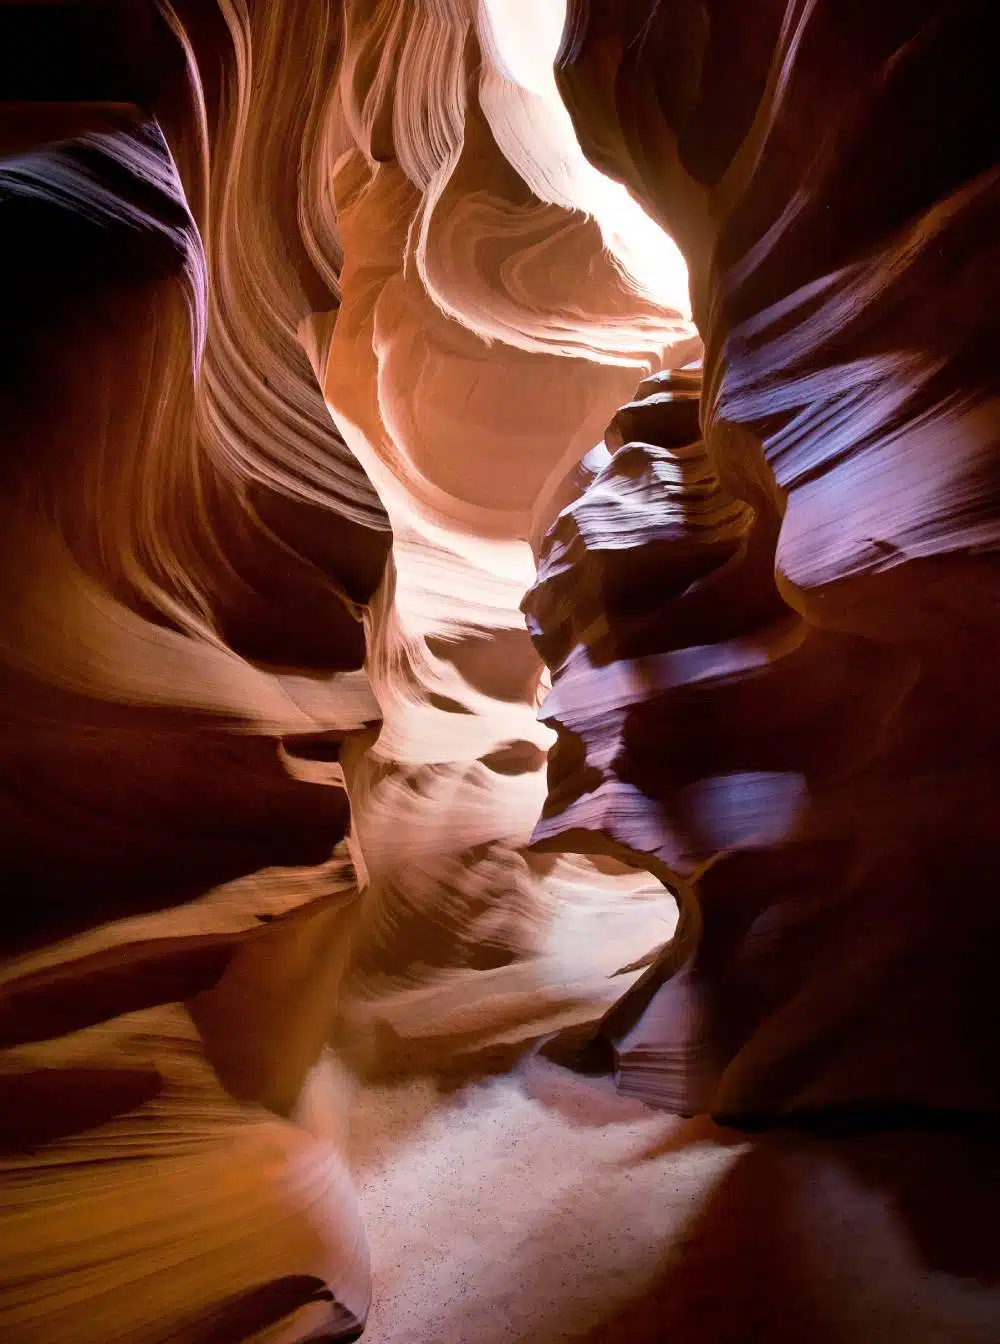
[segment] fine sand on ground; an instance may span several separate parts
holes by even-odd
[[[758,1138],[716,1128],[705,1118],[685,1121],[618,1097],[609,1081],[580,1077],[534,1054],[528,1038],[601,1012],[636,974],[614,971],[670,934],[676,914],[671,899],[639,881],[619,897],[581,885],[559,907],[544,956],[530,962],[355,1006],[352,1031],[371,1037],[374,1062],[391,1060],[394,1079],[357,1087],[350,1121],[350,1147],[373,1264],[373,1302],[365,1344],[648,1344],[997,1344],[1000,1339],[1000,1144],[986,1136],[909,1132],[820,1141],[787,1131]]]
[[[475,1081],[445,1096],[426,1080],[361,1090],[354,1115],[353,1148],[374,1268],[374,1300],[366,1344],[554,1344],[558,1341],[669,1341],[673,1344],[994,1344],[1000,1339],[1000,1281],[996,1224],[998,1161],[994,1144],[945,1136],[909,1135],[825,1143],[788,1136],[755,1141],[623,1104],[620,1111],[603,1090],[543,1063],[496,1078]]]
[[[700,1144],[679,1158],[659,1154],[680,1126],[676,1120],[630,1105],[626,1119],[604,1125],[601,1105],[588,1108],[559,1095],[558,1079],[549,1099],[536,1099],[516,1073],[473,1083],[442,1097],[428,1081],[362,1091],[354,1118],[354,1147],[374,1270],[374,1308],[365,1339],[375,1344],[500,1344],[573,1339],[643,1292],[655,1278],[665,1249],[676,1241],[712,1186],[731,1165],[738,1150]]]

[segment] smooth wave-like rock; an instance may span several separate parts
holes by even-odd
[[[282,31],[235,9],[189,15],[137,6],[129,13],[46,6],[46,31],[23,6],[3,10],[4,71],[12,41],[30,69],[34,40],[48,45],[40,82],[0,109],[0,224],[9,256],[0,412],[3,429],[0,651],[0,831],[5,893],[0,980],[3,1213],[0,1217],[0,1335],[13,1341],[296,1339],[310,1333],[355,1337],[368,1311],[367,1253],[346,1159],[344,1119],[350,1087],[325,1049],[357,905],[357,875],[344,844],[351,818],[337,756],[342,738],[379,718],[366,673],[362,608],[377,587],[391,540],[383,509],[330,419],[296,328],[312,302],[333,292],[308,274],[303,224],[273,171],[288,168],[289,135],[305,142],[308,108],[295,90],[275,101]]]
[[[687,1129],[637,1103],[751,1127],[782,1121],[950,1124],[996,1116],[990,880],[996,845],[994,738],[997,90],[982,4],[851,0],[566,0],[143,0],[0,6],[0,230],[7,259],[0,381],[0,867],[8,893],[0,926],[0,1337],[16,1344],[204,1344],[358,1338],[373,1288],[348,1124],[360,1085],[369,1152],[437,1104],[430,1143],[392,1155],[373,1229],[395,1220],[417,1265],[433,1228],[467,1241],[455,1264],[484,1260],[478,1197],[413,1232],[392,1198],[481,1145],[489,1206],[517,1200],[518,1152],[558,1149],[498,1245],[550,1275],[556,1219],[645,1188],[645,1164],[710,1139],[713,1166],[746,1165],[713,1127]],[[690,1292],[666,1291],[679,1330],[756,1339],[705,1265],[721,1214],[747,1230],[772,1199],[784,1221],[763,1259],[785,1287],[782,1237],[835,1270],[836,1322],[860,1320],[852,1283],[840,1205],[898,1259],[880,1308],[918,1275],[868,1187],[912,1188],[883,1166],[832,1158],[821,1140],[795,1154],[777,1142],[693,1216]],[[963,1286],[941,1310],[924,1272],[914,1311],[932,1344],[968,1309],[962,1339],[996,1338],[990,1293]],[[514,1328],[505,1251],[468,1328]],[[543,1053],[615,1075],[624,1102],[596,1076],[583,1086],[527,1047],[546,1037]],[[647,1133],[648,1153],[601,1148],[608,1117]],[[450,1108],[426,1098],[501,1069],[509,1075]],[[508,1127],[546,1108],[537,1143],[519,1149]],[[556,1293],[531,1328],[562,1330]],[[434,1302],[422,1339],[459,1311]],[[737,1229],[735,1282],[754,1278]]]
[[[558,731],[538,846],[607,850],[647,865],[679,893],[679,936],[608,1018],[588,1049],[614,1067],[621,1091],[685,1113],[707,1110],[735,1124],[843,1110],[872,1115],[997,1113],[989,948],[996,938],[993,680],[997,521],[991,482],[996,442],[996,83],[976,33],[976,5],[818,3],[657,7],[644,25],[627,6],[573,4],[559,77],[587,154],[629,186],[678,241],[690,266],[693,312],[706,346],[699,414],[685,378],[651,379],[611,423],[608,461],[550,529],[526,612],[554,683],[541,715]]]
[[[523,958],[532,958],[543,989],[553,964],[545,959],[565,880],[577,870],[524,852],[542,801],[548,732],[534,721],[540,665],[530,646],[518,605],[534,574],[530,539],[567,469],[582,457],[644,373],[676,361],[698,347],[677,282],[677,252],[629,197],[586,164],[558,98],[550,62],[559,37],[553,30],[547,57],[537,49],[546,34],[514,23],[502,6],[483,6],[474,22],[464,4],[414,8],[398,4],[378,9],[348,5],[347,56],[340,79],[343,115],[355,142],[336,164],[332,182],[344,259],[338,310],[307,325],[316,367],[334,418],[386,506],[393,533],[392,566],[370,611],[367,667],[383,717],[377,740],[345,759],[357,837],[369,882],[353,967],[355,1023],[429,1036],[429,1017],[413,1009],[413,993],[441,991],[446,1035],[454,1036],[459,1005],[473,1018],[483,993],[497,1003],[508,967],[512,992],[524,994]],[[611,867],[590,873],[595,913],[606,903],[631,925],[631,893],[644,884]],[[640,273],[651,231],[663,269],[654,293]],[[391,1006],[395,994],[412,1007],[409,1015]]]
[[[616,864],[530,858],[524,852],[542,799],[548,732],[534,720],[540,666],[518,613],[549,496],[643,374],[695,347],[678,251],[621,187],[594,171],[580,152],[551,74],[559,23],[543,36],[487,5],[473,24],[464,6],[206,5],[181,0],[175,6],[47,7],[48,29],[26,5],[4,11],[24,67],[6,72],[0,127],[2,227],[12,257],[4,347],[0,666],[4,877],[17,895],[4,913],[0,1005],[4,1212],[0,1217],[0,1334],[26,1343],[354,1337],[367,1314],[367,1256],[344,1153],[350,1081],[325,1045],[331,1036],[376,1068],[519,1044],[553,1026],[594,1018],[627,980],[615,975],[669,931],[672,903],[653,882]]]

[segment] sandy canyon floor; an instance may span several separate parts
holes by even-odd
[[[357,1089],[351,1120],[351,1150],[373,1262],[375,1291],[366,1344],[550,1344],[664,1340],[685,1344],[994,1344],[1000,1339],[1000,1143],[988,1135],[920,1130],[823,1139],[786,1131],[757,1137],[719,1129],[706,1119],[683,1120],[618,1097],[605,1082],[578,1077],[526,1049],[486,1069],[422,1055],[419,1069]],[[566,978],[582,985],[595,968],[593,941],[580,936],[586,920],[561,933]],[[605,964],[644,936],[631,916],[619,936],[603,938]],[[670,927],[662,906],[649,901],[644,910],[647,937],[656,920]],[[595,997],[617,992],[592,980]]]
[[[354,1152],[374,1267],[374,1307],[365,1339],[373,1344],[554,1344],[558,1341],[676,1341],[681,1344],[820,1344],[855,1341],[918,1344],[995,1344],[1000,1337],[1000,1283],[997,1276],[997,1146],[943,1136],[912,1135],[823,1143],[785,1136],[757,1142],[623,1104],[622,1111],[586,1084],[570,1084],[543,1065],[534,1079],[530,1070],[477,1081],[444,1095],[428,1080],[362,1090],[354,1117]]]

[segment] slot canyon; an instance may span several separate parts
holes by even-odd
[[[1000,968],[1000,576],[1000,444],[1000,73],[985,0],[6,0],[0,4],[0,236],[4,240],[0,563],[0,1344],[617,1344],[999,1344],[1000,1331]]]

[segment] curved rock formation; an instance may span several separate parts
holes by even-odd
[[[18,1344],[182,1344],[357,1338],[367,1317],[372,1281],[347,1137],[359,1077],[371,1120],[387,1076],[429,1074],[428,1089],[506,1062],[540,1037],[652,1106],[753,1126],[780,1120],[995,1115],[990,874],[995,846],[993,695],[997,88],[982,9],[971,1],[497,0],[88,0],[0,6],[0,229],[6,246],[0,485],[0,849],[9,897],[0,926],[0,1337]],[[837,1243],[839,1191],[860,1206],[876,1162],[774,1144],[732,1185],[745,1227],[782,1181],[776,1263],[819,1208],[826,1246]],[[552,1101],[539,1141],[583,1168],[602,1150],[565,1074],[536,1058],[528,1085],[501,1080],[463,1136],[463,1154]],[[629,1168],[704,1137],[593,1087],[592,1106],[635,1127],[580,1209],[642,1185]],[[504,1242],[527,1260],[555,1218],[544,1182]],[[721,1278],[701,1271],[668,1320],[696,1334]],[[997,1337],[986,1292],[972,1301],[971,1341]],[[435,1129],[443,1151],[465,1123],[452,1114]],[[455,1222],[458,1237],[480,1217],[482,1191]],[[858,1277],[853,1253],[837,1256],[836,1285]],[[697,1224],[711,1240],[726,1188]],[[885,1296],[912,1275],[910,1247]]]
[[[355,145],[338,160],[332,180],[344,262],[336,321],[313,319],[310,344],[331,413],[386,504],[394,536],[392,571],[371,611],[368,668],[384,719],[377,742],[347,763],[355,823],[370,882],[355,958],[353,1036],[364,1026],[406,1037],[408,1053],[440,1037],[468,1039],[485,995],[508,1033],[520,1012],[538,1016],[537,991],[578,1000],[580,986],[559,987],[552,922],[570,916],[589,887],[594,911],[617,910],[627,940],[592,956],[597,982],[647,949],[631,892],[651,888],[620,868],[538,859],[523,853],[542,802],[548,733],[534,722],[539,666],[518,608],[534,572],[529,540],[568,466],[581,457],[643,372],[683,357],[698,344],[679,307],[664,309],[664,286],[677,285],[676,252],[636,205],[584,161],[557,95],[550,62],[560,34],[554,28],[547,60],[537,28],[506,6],[483,6],[474,22],[465,4],[418,8],[401,3],[376,10],[349,4],[341,102]],[[651,230],[665,274],[657,296],[642,285]],[[592,987],[583,1008],[593,1015]]]
[[[291,92],[283,122],[272,101],[282,34],[258,18],[253,70],[246,64],[253,20],[230,9],[187,30],[174,12],[45,7],[48,28],[38,29],[29,7],[4,8],[4,38],[31,70],[33,35],[45,44],[44,84],[0,111],[0,224],[11,257],[0,413],[5,443],[0,502],[4,525],[0,643],[3,731],[1,823],[6,903],[0,976],[3,1213],[0,1217],[0,1335],[15,1341],[297,1338],[322,1326],[330,1338],[356,1334],[368,1307],[367,1257],[344,1154],[345,1087],[325,1044],[356,907],[357,881],[343,843],[350,818],[336,751],[343,735],[379,718],[365,673],[361,608],[379,583],[390,539],[383,510],[331,423],[296,333],[308,282],[327,302],[330,291],[309,273],[294,211],[274,217],[274,131],[304,136],[302,99]],[[109,38],[96,69],[82,64]]]
[[[333,4],[201,5],[47,8],[47,29],[30,5],[4,12],[23,62],[0,120],[2,224],[10,254],[25,258],[11,284],[4,387],[2,688],[5,876],[21,894],[4,917],[0,1005],[4,1123],[0,1332],[18,1342],[347,1337],[364,1324],[368,1291],[365,1248],[343,1152],[349,1082],[326,1047],[349,964],[348,1046],[412,1037],[482,1048],[596,1013],[616,993],[614,974],[669,927],[669,903],[655,884],[616,865],[528,859],[523,852],[541,803],[548,733],[534,722],[539,667],[518,612],[550,493],[644,373],[698,344],[683,314],[683,264],[656,225],[581,156],[551,75],[559,24],[547,36],[547,60],[498,5],[471,22],[463,4],[429,11]],[[605,931],[601,947],[588,949],[588,918]]]
[[[993,677],[997,520],[991,489],[997,418],[995,247],[998,155],[995,76],[977,35],[977,5],[777,3],[754,8],[723,3],[657,5],[647,22],[629,5],[574,5],[559,79],[588,155],[632,189],[680,243],[690,267],[694,314],[706,346],[699,416],[688,378],[651,379],[611,424],[608,461],[550,530],[526,611],[555,683],[542,716],[559,733],[538,847],[609,850],[647,865],[680,893],[679,936],[607,1020],[589,1052],[608,1051],[622,1091],[684,1113],[706,1110],[740,1125],[813,1113],[997,1113],[990,957],[998,926],[988,878],[995,850]]]

